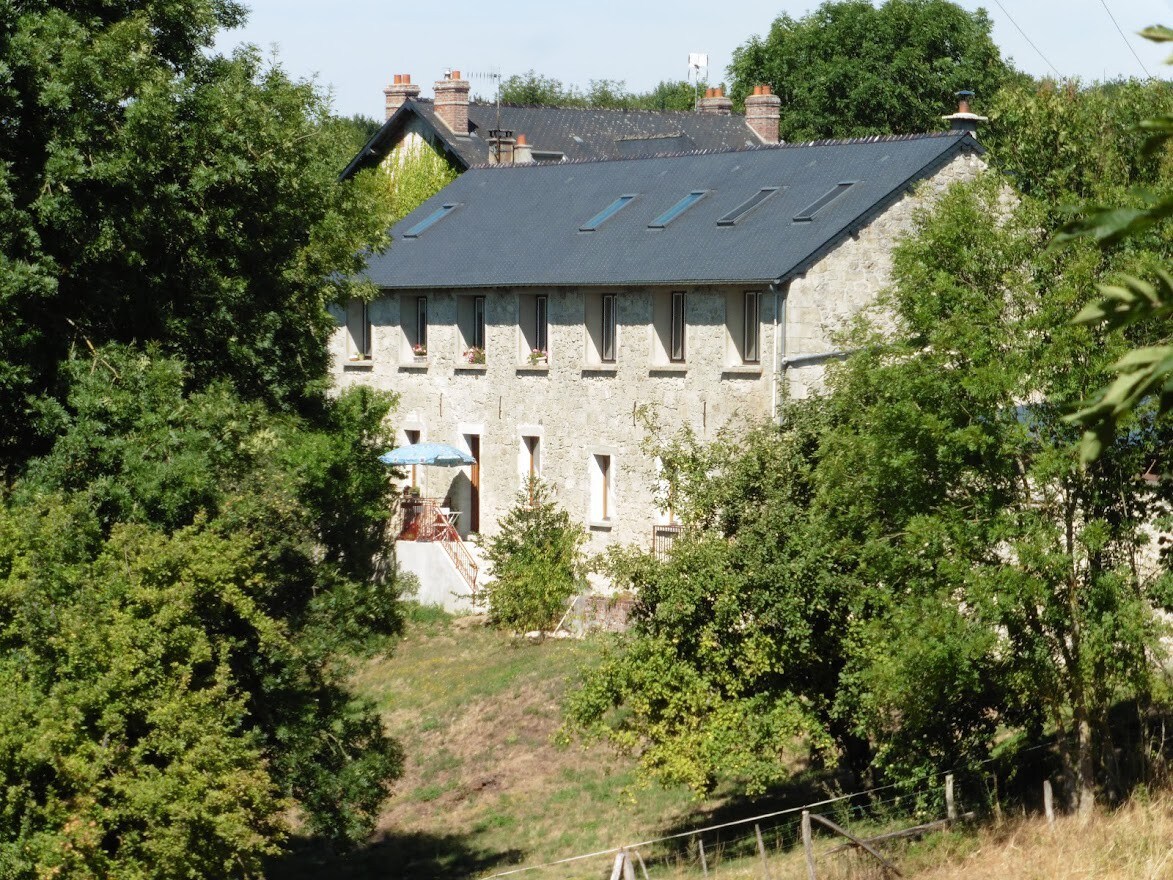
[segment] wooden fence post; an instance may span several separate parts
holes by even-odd
[[[945,794],[947,817],[950,820],[956,820],[957,816],[954,798],[954,775],[951,773],[945,775]]]
[[[630,853],[623,851],[623,880],[635,880],[634,866],[631,859]]]
[[[1053,826],[1055,819],[1054,812],[1052,784],[1048,778],[1043,781],[1043,795],[1045,815],[1049,825]]]
[[[703,875],[706,879],[709,876],[705,851],[702,840],[698,837],[697,840],[697,845],[698,853],[702,868]]]
[[[625,853],[622,851],[616,854],[611,875],[609,880],[621,880],[625,861]]]
[[[808,880],[817,880],[814,860],[810,813],[809,811],[803,810],[802,815],[801,830],[808,875]]]
[[[762,867],[764,880],[771,880],[767,856],[759,825],[755,823],[755,832],[759,853],[762,860]]]

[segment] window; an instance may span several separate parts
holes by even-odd
[[[617,355],[617,296],[613,293],[587,293],[584,297],[584,324],[586,331],[586,345],[585,358],[587,366],[597,366],[615,364]]]
[[[485,295],[459,296],[457,300],[457,323],[460,349],[458,353],[459,361],[466,364],[484,364],[486,360],[486,347],[485,316],[486,312]]]
[[[371,327],[369,317],[368,303],[358,298],[352,298],[347,302],[346,319],[348,342],[348,356],[351,361],[368,360],[371,356]]]
[[[690,193],[684,197],[669,209],[650,223],[648,228],[664,228],[695,204],[706,195],[707,191],[698,190]]]
[[[609,205],[585,223],[579,227],[579,231],[586,232],[590,232],[594,231],[628,204],[635,198],[634,194],[620,196]]]
[[[756,194],[732,211],[718,219],[717,226],[733,226],[778,191],[779,187],[761,188]]]
[[[754,291],[745,291],[743,297],[742,346],[741,352],[743,361],[750,363],[758,363],[760,359],[759,347],[760,337],[760,292]]]
[[[671,293],[671,321],[669,359],[673,363],[684,362],[685,358],[685,329],[686,325],[685,304],[685,292],[677,291]]]
[[[522,364],[538,365],[546,362],[549,350],[548,343],[548,296],[543,294],[520,295],[518,299],[519,335],[519,359]]]
[[[610,524],[614,514],[614,505],[612,475],[612,456],[608,454],[596,454],[591,456],[591,504],[590,519],[593,524]]]
[[[616,324],[616,294],[602,294],[601,325],[600,331],[601,343],[600,361],[604,363],[614,363],[616,359],[615,348]]]
[[[410,363],[413,359],[418,363],[428,356],[428,297],[424,295],[404,295],[400,296],[400,314],[402,333],[402,350],[401,359]]]
[[[405,430],[405,437],[407,445],[413,445],[420,442],[421,438],[421,431],[417,430]],[[411,465],[410,470],[410,486],[414,488],[418,486],[418,478],[417,465]]]
[[[653,327],[652,366],[662,368],[675,364],[685,364],[687,349],[687,321],[686,294],[683,290],[670,292],[655,292],[652,296],[652,319]]]
[[[831,190],[826,193],[793,218],[797,222],[811,221],[819,212],[853,186],[855,182],[849,181],[839,183]]]
[[[523,450],[523,464],[524,468],[522,474],[523,478],[539,478],[541,474],[541,444],[539,436],[522,436]]]
[[[416,238],[426,230],[450,214],[459,205],[454,203],[444,205],[426,218],[419,222],[403,233],[403,238]]]

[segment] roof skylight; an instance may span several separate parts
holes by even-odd
[[[761,189],[742,204],[717,220],[717,226],[730,226],[734,225],[770,197],[779,191],[779,187],[767,187]]]
[[[457,203],[445,204],[433,213],[403,233],[403,238],[416,238],[423,232],[450,214],[453,210],[459,206]]]
[[[594,231],[606,221],[617,213],[635,198],[635,194],[627,194],[620,196],[605,208],[581,226],[579,227],[579,231],[587,232]]]
[[[843,194],[854,185],[857,181],[847,181],[838,184],[794,217],[794,221],[800,222],[813,220],[817,213]]]
[[[689,193],[669,209],[650,223],[648,228],[664,228],[705,196],[708,191],[700,190]]]

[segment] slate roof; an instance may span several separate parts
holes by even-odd
[[[928,177],[961,151],[985,152],[968,133],[945,133],[771,146],[728,152],[691,153],[667,157],[518,166],[488,166],[471,169],[392,228],[392,247],[370,259],[366,275],[381,288],[426,288],[600,286],[780,281],[801,273],[844,237],[864,226],[919,180]],[[768,186],[780,189],[734,225],[718,225],[717,221]],[[702,190],[707,194],[662,230],[648,225],[690,192]],[[620,196],[633,194],[636,198],[593,232],[580,232],[580,227]],[[793,219],[813,203],[845,182],[853,183],[808,221]],[[459,205],[415,239],[403,234],[445,205]]]
[[[500,128],[524,135],[535,151],[560,153],[568,160],[626,158],[701,150],[727,150],[760,144],[760,140],[747,125],[744,115],[723,116],[682,111],[610,110],[502,105],[499,112],[495,104],[469,103],[469,136],[456,138],[437,118],[432,100],[412,99],[405,102],[364,147],[342,174],[343,180],[362,168],[377,164],[398,141],[409,117],[416,116],[433,130],[435,145],[444,149],[460,170],[489,161],[488,131]]]

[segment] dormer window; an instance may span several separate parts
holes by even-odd
[[[434,225],[454,211],[460,205],[456,203],[445,204],[426,218],[407,230],[403,235],[404,238],[416,238],[430,227]]]

